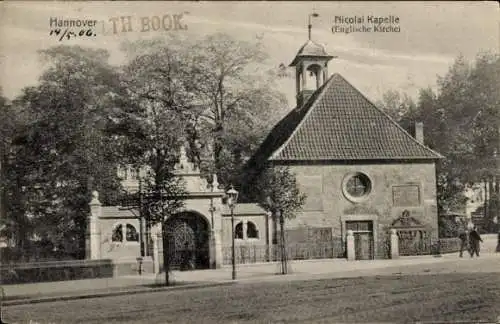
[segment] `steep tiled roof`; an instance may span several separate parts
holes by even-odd
[[[302,108],[293,110],[272,130],[256,154],[254,161],[260,163],[264,159],[276,161],[350,160],[407,160],[438,159],[442,156],[417,141],[388,116],[376,107],[339,74],[334,74],[321,88],[316,91]]]

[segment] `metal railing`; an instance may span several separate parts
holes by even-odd
[[[328,242],[306,243],[293,243],[287,244],[287,260],[294,260],[319,259],[330,258],[338,258],[344,256],[344,250],[342,242],[339,240]],[[266,245],[239,245],[235,247],[235,259],[237,264],[244,264],[265,262],[280,261],[280,246],[276,244],[268,246]],[[231,264],[231,259],[232,253],[231,246],[223,246],[222,251],[224,264]]]
[[[453,253],[458,252],[460,251],[461,241],[459,238],[442,238],[438,240],[439,244],[439,253]]]
[[[375,242],[376,246],[375,254],[374,258],[377,259],[389,259],[391,254],[391,248],[389,235],[380,235],[380,236],[377,241],[379,242]]]

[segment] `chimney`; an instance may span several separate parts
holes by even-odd
[[[424,138],[423,127],[423,123],[421,122],[417,122],[415,123],[415,127],[414,136],[415,138],[419,143],[424,144]]]

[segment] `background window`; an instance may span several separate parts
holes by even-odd
[[[258,238],[258,232],[257,228],[255,224],[251,222],[248,222],[247,225],[247,238],[254,238],[254,239]]]
[[[133,225],[127,224],[126,227],[126,237],[127,241],[138,242],[139,240],[139,236],[137,232],[137,231]]]
[[[117,225],[113,231],[112,236],[112,242],[122,242],[123,240],[123,227],[122,225]]]
[[[354,232],[373,232],[373,222],[371,221],[347,221],[346,224],[346,230],[351,230]]]
[[[243,239],[243,224],[244,223],[240,222],[236,225],[234,235],[235,235],[235,239]]]

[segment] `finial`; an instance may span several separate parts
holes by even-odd
[[[99,195],[98,191],[92,191],[92,198],[90,204],[91,205],[99,205],[101,204],[99,200]]]
[[[218,189],[219,185],[217,177],[217,176],[214,172],[213,176],[212,187],[212,191],[214,191]]]
[[[308,23],[309,21],[308,26],[308,39],[311,40],[311,34],[312,26],[311,17],[317,17],[320,15],[314,12],[311,14],[309,14],[308,19],[309,17]]]
[[[185,166],[186,165],[188,161],[187,157],[186,148],[184,145],[181,145],[180,148],[180,156],[179,161],[181,166]]]

